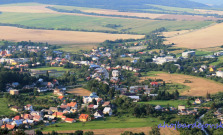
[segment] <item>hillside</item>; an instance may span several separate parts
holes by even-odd
[[[135,10],[140,9],[155,8],[146,4],[153,4],[167,6],[179,7],[188,8],[203,8],[208,7],[207,5],[191,1],[185,0],[142,0],[99,0],[68,0],[64,1],[58,0],[1,0],[0,3],[1,4],[19,3],[24,2],[35,2],[47,4],[61,5],[78,6],[87,7],[100,8],[111,9],[122,10],[126,10],[135,9]]]

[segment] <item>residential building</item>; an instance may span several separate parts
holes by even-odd
[[[79,117],[79,121],[84,122],[90,121],[91,119],[89,115],[87,114],[81,114]]]
[[[110,117],[112,114],[112,109],[109,107],[105,107],[103,111],[103,114],[108,114]]]
[[[195,56],[195,51],[186,51],[188,52],[183,52],[182,55],[182,57],[187,58],[194,56]]]
[[[10,90],[10,95],[19,95],[19,90],[13,89]]]

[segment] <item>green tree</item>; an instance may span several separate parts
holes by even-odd
[[[152,131],[149,132],[149,135],[162,135],[160,133],[160,129],[156,126],[154,127],[152,127]]]

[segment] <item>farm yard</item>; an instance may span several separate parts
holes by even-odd
[[[210,94],[214,94],[219,92],[222,91],[223,85],[223,84],[217,83],[211,80],[206,79],[192,76],[180,74],[173,74],[163,73],[159,73],[155,75],[157,76],[150,76],[146,78],[157,79],[161,79],[165,81],[167,82],[165,83],[177,83],[188,86],[189,88],[189,89],[179,94],[182,96],[205,96],[208,91]],[[192,82],[190,83],[185,83],[184,84],[185,80],[188,80]],[[144,79],[145,79],[145,77],[141,77]]]
[[[223,23],[219,23],[221,24],[216,24],[209,27],[198,30],[193,31],[184,33],[185,34],[181,34],[168,38],[165,39],[168,40],[164,42],[167,44],[174,43],[177,44],[174,46],[178,47],[194,49],[205,48],[221,46],[223,41],[222,37],[223,33],[222,29],[223,27]]]

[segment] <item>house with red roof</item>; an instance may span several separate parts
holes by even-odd
[[[156,87],[160,85],[158,82],[153,82],[149,83],[152,84],[150,85]]]
[[[69,102],[71,103],[67,103],[67,106],[74,108],[77,108],[77,103],[75,102]]]
[[[79,121],[86,122],[91,120],[90,116],[87,114],[81,114],[79,117]]]
[[[5,124],[0,127],[3,129],[8,128],[6,129],[11,130],[15,128],[15,125]]]
[[[71,118],[67,118],[66,117],[65,122],[69,123],[73,123],[77,121],[76,120]]]
[[[23,118],[21,117],[18,115],[14,117],[13,120],[19,120]]]

